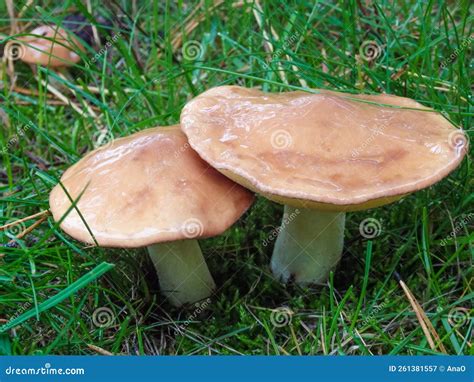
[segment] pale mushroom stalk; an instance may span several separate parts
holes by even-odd
[[[148,246],[147,249],[151,259],[155,267],[158,277],[162,294],[175,306],[180,306],[184,304],[199,301],[210,296],[215,287],[215,283],[207,266],[197,240],[180,240],[180,241],[160,243]]]
[[[302,285],[324,282],[332,269],[336,266],[340,259],[343,249],[345,218],[345,212],[329,212],[303,208],[299,208],[285,205],[284,210],[284,215],[275,244],[271,262],[271,269],[276,278],[282,282],[295,281]]]

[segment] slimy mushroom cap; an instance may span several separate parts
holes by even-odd
[[[384,94],[374,95],[356,95],[317,89],[314,94],[300,91],[275,94],[234,86],[224,86],[211,89],[195,98],[185,106],[181,115],[181,127],[194,150],[209,164],[238,183],[273,200],[286,205],[330,211],[355,211],[379,206],[393,202],[408,194],[432,185],[446,176],[458,166],[467,151],[467,139],[461,130],[457,129],[441,115],[411,99]]]
[[[50,208],[54,218],[67,233],[78,240],[89,243],[94,243],[85,222],[99,245],[107,247],[142,247],[156,243],[215,236],[225,231],[242,215],[253,202],[253,194],[230,180],[205,163],[189,146],[186,137],[177,125],[165,128],[161,127],[148,129],[124,138],[120,138],[91,152],[71,167],[62,175],[61,182],[50,193]],[[72,207],[71,199],[77,202],[77,210]],[[63,187],[67,190],[70,198],[65,193]]]

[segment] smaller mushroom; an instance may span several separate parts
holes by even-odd
[[[80,61],[80,56],[79,52],[83,52],[86,50],[73,33],[69,33],[64,29],[56,26],[48,25],[42,25],[32,30],[29,34],[8,42],[5,47],[5,51],[27,63],[37,65],[48,66],[52,68],[57,68],[71,66]]]
[[[219,235],[232,225],[252,205],[254,195],[222,175],[207,164],[190,148],[185,136],[176,125],[168,128],[152,128],[112,142],[91,152],[64,173],[59,184],[50,193],[50,207],[53,217],[68,234],[80,241],[105,247],[133,248],[146,247],[156,269],[163,294],[176,306],[201,300],[209,296],[216,287],[196,239]]]

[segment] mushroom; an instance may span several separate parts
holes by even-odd
[[[6,44],[5,51],[27,63],[37,65],[48,66],[52,68],[56,68],[70,66],[80,61],[79,51],[85,52],[85,49],[73,33],[67,33],[64,29],[57,26],[47,25],[42,25],[32,30],[29,34],[10,41]]]
[[[207,164],[189,147],[185,136],[177,126],[147,129],[124,138],[117,139],[91,152],[67,170],[52,191],[49,199],[51,212],[55,220],[66,233],[80,241],[105,247],[133,248],[146,247],[156,269],[163,294],[176,306],[201,300],[209,296],[215,285],[196,239],[219,235],[232,225],[253,203],[253,194],[222,175]]]
[[[181,128],[187,136],[191,147],[210,165],[239,184],[285,206],[283,221],[279,229],[270,265],[276,278],[284,282],[292,280],[302,285],[324,282],[342,255],[346,212],[364,210],[395,202],[406,195],[427,187],[441,180],[458,166],[466,152],[467,140],[462,131],[457,129],[439,114],[410,99],[383,94],[375,95],[354,95],[322,90],[311,93],[301,91],[273,94],[235,86],[223,86],[209,90],[190,101],[184,108],[181,115]]]

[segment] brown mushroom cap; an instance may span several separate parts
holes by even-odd
[[[105,146],[92,151],[63,174],[61,182],[73,200],[78,200],[77,207],[93,234],[99,245],[113,247],[140,247],[162,242],[215,236],[226,230],[243,214],[253,201],[253,194],[222,175],[207,164],[190,148],[185,136],[177,126],[148,129],[124,138],[120,138]],[[74,238],[87,243],[94,242],[77,211],[73,208],[61,223],[61,228]],[[50,193],[50,208],[55,220],[59,222],[71,207],[70,200],[59,184]]]
[[[467,140],[464,134],[441,116],[411,99],[388,95],[354,95],[322,90],[315,94],[298,91],[278,94],[264,93],[258,90],[231,86],[224,86],[211,89],[192,100],[184,108],[181,115],[181,127],[187,136],[190,144],[204,160],[233,180],[280,203],[296,206],[332,211],[355,211],[383,205],[394,201],[407,194],[432,185],[450,173],[461,161],[467,150]],[[397,107],[377,105],[373,103],[380,103]]]
[[[77,51],[85,51],[82,45],[72,33],[68,33],[63,29],[59,27],[47,25],[43,25],[32,30],[29,35],[11,41],[11,44],[20,44],[20,59],[26,63],[35,64],[52,67],[58,67],[71,66],[80,61],[80,57]]]

